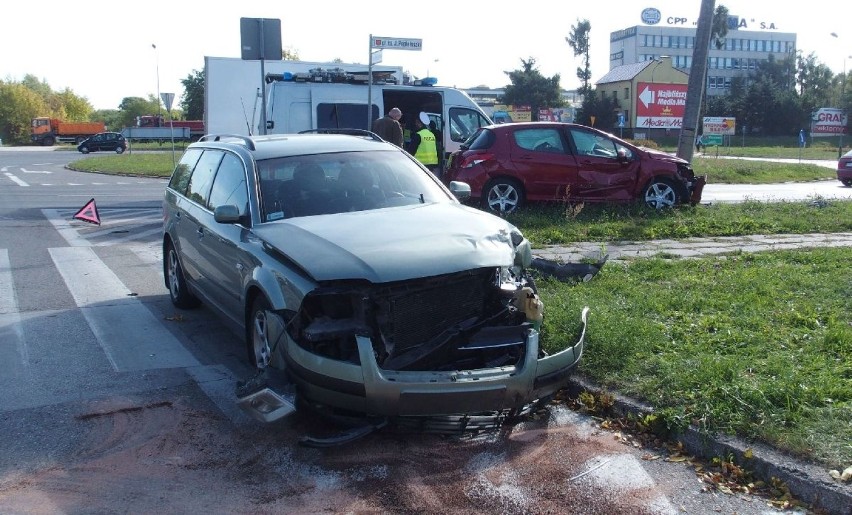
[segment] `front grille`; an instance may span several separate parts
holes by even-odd
[[[481,316],[484,308],[486,297],[493,281],[494,269],[481,269],[462,273],[427,279],[420,283],[404,285],[393,289],[381,304],[379,319],[383,319],[382,332],[394,355],[400,355],[413,348],[428,342],[462,321]]]

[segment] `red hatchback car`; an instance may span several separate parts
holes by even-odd
[[[851,150],[839,158],[837,168],[837,177],[845,187],[852,187],[852,150]]]
[[[657,208],[699,202],[706,180],[705,176],[696,177],[688,162],[665,153],[635,146],[612,135],[583,125],[565,123],[530,122],[494,125],[482,127],[451,155],[450,164],[444,176],[445,182],[462,181],[471,186],[471,198],[479,201],[484,209],[506,213],[511,212],[528,202],[562,200],[592,202],[629,202],[639,200]]]

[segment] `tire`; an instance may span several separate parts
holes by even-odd
[[[184,309],[190,309],[198,306],[200,302],[189,290],[187,284],[178,255],[172,243],[170,243],[166,245],[164,265],[164,272],[171,300],[174,306]]]
[[[250,364],[259,369],[263,369],[267,367],[271,358],[271,349],[272,345],[269,341],[267,332],[268,326],[266,311],[272,307],[264,296],[261,293],[254,298],[246,327],[246,343],[247,357]]]
[[[657,209],[660,209],[673,207],[679,203],[681,199],[681,195],[675,185],[667,179],[653,179],[644,189],[642,193],[642,199],[647,206]]]
[[[503,214],[512,213],[524,205],[524,196],[522,188],[517,181],[510,179],[495,179],[487,184],[482,194],[481,203],[483,208],[491,212]]]
[[[90,151],[88,147],[87,146],[83,146],[79,148],[79,151],[84,154],[88,154]]]
[[[124,152],[124,148],[120,146],[117,146],[115,150],[116,154],[121,154]]]
[[[841,179],[841,183],[846,187],[852,187],[852,179]]]
[[[55,138],[53,137],[47,137],[42,140],[42,145],[45,146],[53,146],[55,143]]]

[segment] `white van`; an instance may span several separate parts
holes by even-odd
[[[428,112],[432,119],[438,118],[443,136],[444,159],[459,148],[462,143],[481,126],[490,125],[491,121],[479,106],[464,92],[454,88],[435,86],[416,86],[389,84],[373,84],[370,88],[367,84],[281,80],[268,76],[267,134],[293,133],[311,129],[353,128],[371,130],[372,121],[383,116],[394,106],[403,112],[402,122],[406,131],[416,131],[414,121],[421,112]],[[368,117],[366,109],[369,88],[371,95],[371,112]]]

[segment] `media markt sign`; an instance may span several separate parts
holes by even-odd
[[[422,51],[422,39],[402,38],[390,38],[374,36],[371,40],[371,48],[376,49],[409,50],[418,51]]]
[[[821,108],[813,113],[811,123],[811,136],[816,137],[842,135],[847,134],[848,120],[847,114],[843,110],[835,108]]]

